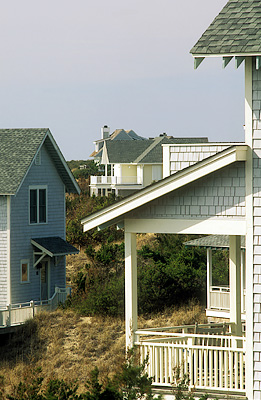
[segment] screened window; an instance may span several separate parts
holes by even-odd
[[[47,189],[42,187],[37,187],[39,188],[30,188],[30,224],[45,223],[47,222]]]

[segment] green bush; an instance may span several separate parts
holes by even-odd
[[[196,298],[204,302],[205,298],[206,272],[206,251],[201,249],[193,248],[186,248],[183,243],[189,239],[179,235],[158,235],[156,243],[153,248],[145,245],[139,253],[138,274],[138,289],[139,311],[147,313],[158,311],[175,304],[180,304]]]

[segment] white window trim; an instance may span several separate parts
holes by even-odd
[[[28,199],[28,213],[29,225],[34,225],[32,226],[39,225],[44,225],[48,223],[48,189],[47,185],[31,185],[29,186]],[[35,223],[31,223],[30,220],[30,191],[33,190],[37,190],[39,194],[39,191],[41,189],[45,189],[46,191],[46,222],[38,222],[39,220],[39,202],[37,205],[37,222]],[[39,199],[39,195],[38,193],[37,199]]]
[[[22,284],[26,284],[30,283],[30,264],[29,259],[24,259],[20,260],[20,283]],[[22,266],[23,264],[27,264],[27,280],[25,281],[22,280]]]

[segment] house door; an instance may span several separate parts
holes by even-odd
[[[50,296],[50,283],[49,262],[47,261],[43,261],[42,263],[41,261],[40,276],[40,299],[43,300],[48,300]]]

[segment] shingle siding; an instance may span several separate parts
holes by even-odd
[[[182,169],[190,166],[227,148],[231,145],[228,144],[222,145],[213,144],[215,145],[198,145],[193,144],[189,145],[184,145],[170,146],[170,175]]]
[[[5,307],[7,303],[7,196],[0,196],[0,307]]]
[[[245,216],[245,165],[239,162],[233,166],[227,167],[199,180],[194,183],[190,184],[188,188],[182,188],[153,201],[149,204],[133,212],[131,215],[140,218],[204,218],[208,217],[223,218],[239,218]],[[233,186],[236,182],[238,186]]]
[[[59,236],[65,239],[65,200],[64,202],[65,190],[64,185],[47,150],[45,144],[41,151],[41,165],[32,165],[17,195],[12,197],[11,204],[11,303],[22,302],[30,300],[39,300],[40,296],[40,274],[33,266],[33,248],[31,244],[31,239],[35,237]],[[46,224],[41,224],[29,225],[29,186],[33,185],[46,185],[48,198],[47,202],[48,218]],[[53,294],[55,286],[65,287],[65,260],[64,257],[60,264],[54,267],[52,259],[50,264],[51,278],[51,295]],[[21,259],[30,259],[30,283],[21,284],[20,279],[20,263]]]
[[[254,323],[253,327],[254,365],[254,399],[260,399],[261,383],[261,370],[260,366],[261,360],[261,349],[260,345],[261,339],[261,316],[260,312],[261,294],[261,214],[261,151],[261,101],[256,99],[261,99],[261,70],[256,70],[254,63],[253,64],[253,79],[252,83],[253,113],[253,215],[254,235],[253,240],[254,244],[253,249],[253,294],[254,312],[253,319]]]

